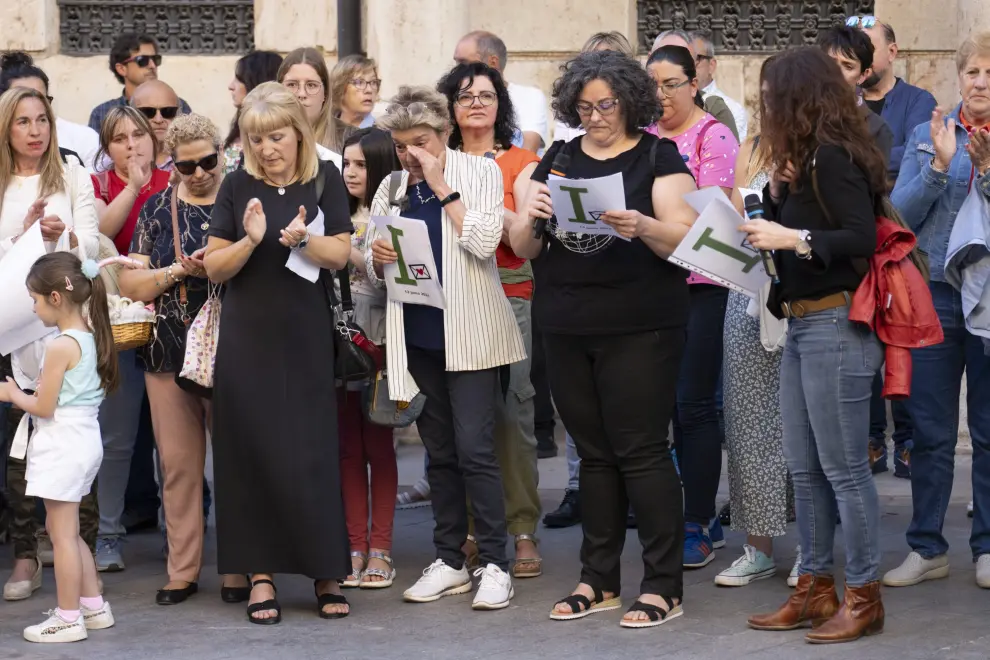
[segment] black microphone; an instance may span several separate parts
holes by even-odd
[[[754,194],[746,195],[744,202],[745,212],[749,219],[764,219],[764,212],[762,203],[759,196]],[[760,255],[766,272],[774,284],[780,284],[780,282],[771,252],[767,250],[760,250]]]
[[[570,163],[570,157],[563,147],[562,147],[555,157],[550,170],[551,174],[561,177],[565,177]],[[545,218],[537,218],[534,224],[534,239],[542,239],[548,220]]]

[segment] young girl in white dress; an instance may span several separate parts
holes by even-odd
[[[25,628],[23,637],[30,642],[55,643],[87,639],[87,630],[102,629],[115,625],[110,606],[100,594],[94,558],[79,534],[79,501],[88,494],[99,469],[103,453],[98,416],[100,402],[117,384],[118,374],[105,290],[96,261],[81,262],[72,252],[58,252],[41,257],[31,268],[26,282],[37,316],[47,327],[57,327],[60,334],[47,345],[37,394],[26,395],[11,378],[0,385],[0,401],[10,402],[27,413],[13,443],[11,454],[23,458],[26,444],[26,495],[43,498],[47,514],[46,524],[54,549],[58,606],[43,623]],[[34,430],[27,441],[28,415]],[[92,328],[83,309],[88,301]]]

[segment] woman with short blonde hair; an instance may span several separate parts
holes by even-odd
[[[252,574],[248,619],[252,623],[270,625],[282,620],[273,581],[273,573],[303,574],[314,578],[321,618],[341,618],[350,612],[337,581],[350,573],[349,546],[341,495],[333,345],[333,314],[327,299],[329,270],[345,268],[350,254],[351,223],[346,188],[335,164],[317,161],[314,137],[299,100],[277,83],[263,83],[245,97],[239,122],[245,151],[245,169],[228,174],[221,185],[210,223],[204,268],[213,282],[226,284],[215,364],[212,436],[217,493],[218,569],[223,574]],[[320,215],[323,232],[309,230]]]

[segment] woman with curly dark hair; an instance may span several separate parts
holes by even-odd
[[[533,312],[543,330],[548,374],[558,411],[576,443],[581,462],[580,487],[583,520],[582,575],[576,590],[553,607],[550,618],[565,621],[620,607],[620,558],[626,534],[625,523],[630,504],[637,518],[644,566],[641,595],[621,621],[623,628],[653,627],[682,614],[684,524],[681,489],[666,440],[684,341],[689,301],[684,272],[666,260],[697,218],[682,196],[696,188],[674,142],[642,132],[661,115],[656,83],[634,59],[614,51],[585,52],[566,64],[553,89],[553,106],[557,119],[587,131],[580,139],[554,142],[537,168],[520,219],[509,231],[514,253],[534,260],[537,279]],[[606,210],[601,218],[622,237],[566,233],[557,224],[546,180],[559,153],[569,156],[567,179],[593,178],[622,173],[626,210]],[[534,221],[548,220],[545,233],[534,238]]]
[[[763,195],[769,220],[752,220],[743,225],[754,248],[773,251],[780,282],[772,287],[768,307],[773,314],[789,320],[789,334],[781,364],[780,391],[784,452],[793,480],[802,558],[796,591],[782,608],[774,613],[750,617],[749,626],[762,630],[791,630],[812,622],[817,628],[806,637],[812,643],[846,642],[883,631],[884,618],[878,570],[880,562],[878,496],[869,465],[867,444],[872,380],[883,359],[880,342],[869,327],[849,321],[850,298],[863,280],[865,261],[873,255],[876,245],[875,207],[886,188],[885,162],[837,65],[822,50],[808,47],[786,51],[767,66],[763,88],[765,111],[762,116],[761,139],[769,150],[772,171]],[[833,544],[838,512],[841,516],[846,558],[844,602],[840,608],[835,589]]]
[[[494,159],[502,173],[504,196],[504,227],[496,255],[502,287],[511,305],[526,347],[527,356],[532,355],[531,301],[533,293],[533,273],[529,261],[516,255],[509,245],[508,230],[517,219],[517,202],[524,199],[539,158],[534,152],[511,145],[515,126],[514,113],[507,86],[499,71],[481,62],[458,64],[438,83],[438,90],[447,97],[450,115],[453,119],[449,147],[466,153]],[[530,357],[509,366],[507,395],[499,401],[496,409],[495,448],[501,469],[506,511],[507,532],[514,537],[516,558],[512,568],[512,575],[518,578],[537,577],[542,574],[542,561],[537,549],[535,533],[541,510],[538,493],[537,444],[534,429],[534,389],[530,380]],[[467,553],[470,561],[477,551],[473,538],[469,535]]]

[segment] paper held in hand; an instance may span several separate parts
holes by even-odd
[[[396,216],[373,216],[371,220],[383,240],[390,241],[398,256],[397,263],[384,265],[383,273],[389,299],[404,303],[426,305],[441,309],[445,309],[445,298],[434,259],[427,227],[423,221]]]
[[[759,252],[750,245],[746,239],[747,235],[737,229],[745,221],[719,187],[712,187],[686,194],[684,198],[700,215],[692,227],[670,257],[669,261],[706,277],[724,286],[753,298],[768,280]]]
[[[615,229],[601,220],[602,212],[626,210],[623,179],[621,172],[609,176],[589,179],[567,179],[551,175],[547,180],[558,228],[571,233],[591,235],[609,235],[628,240],[619,235]]]
[[[33,301],[28,292],[25,282],[30,269],[36,261],[47,253],[41,230],[41,222],[35,222],[16,242],[0,261],[0,343],[0,354],[6,355],[49,334],[53,329],[46,328],[34,312]]]

